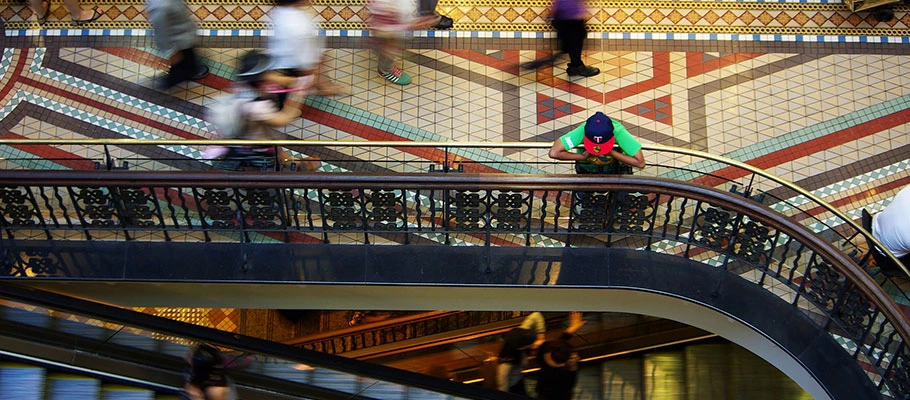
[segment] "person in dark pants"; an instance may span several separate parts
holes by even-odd
[[[601,72],[598,68],[584,65],[581,55],[587,33],[585,24],[586,8],[582,0],[555,0],[551,23],[556,33],[560,48],[560,52],[548,57],[523,64],[522,68],[533,69],[552,64],[560,54],[568,54],[570,61],[565,72],[570,76],[581,76],[585,77],[596,76]]]
[[[190,349],[187,355],[188,366],[185,375],[185,382],[184,389],[181,395],[181,400],[236,400],[238,397],[233,383],[227,375],[227,369],[237,367],[229,364],[219,350],[207,344],[199,344]]]
[[[159,89],[167,90],[185,81],[201,79],[208,75],[210,69],[201,62],[195,50],[197,39],[196,31],[197,26],[185,4],[182,0],[148,0],[147,9],[149,21],[153,28],[156,44],[163,57],[168,59],[170,68],[164,79],[156,85]]]
[[[534,312],[527,316],[519,327],[514,328],[503,335],[503,345],[498,356],[498,365],[496,373],[496,386],[499,390],[521,395],[527,395],[522,371],[527,365],[527,360],[531,352],[544,342],[546,328],[544,316],[539,312]]]
[[[422,20],[428,21],[430,26],[438,30],[446,30],[452,28],[454,21],[449,17],[437,13],[436,9],[438,0],[418,0],[418,17],[426,19]],[[432,16],[432,19],[428,18]]]
[[[540,367],[536,388],[538,400],[571,400],[577,380],[578,362],[579,358],[569,341],[573,336],[584,324],[581,313],[573,312],[569,314],[569,326],[563,331],[558,339],[547,341],[539,346],[536,360]]]

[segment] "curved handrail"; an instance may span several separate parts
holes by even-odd
[[[543,142],[467,142],[413,141],[321,141],[299,140],[231,140],[209,139],[156,139],[152,140],[142,139],[0,139],[0,145],[76,145],[143,146],[178,145],[201,146],[218,145],[222,146],[241,145],[327,147],[401,147],[424,148],[428,147],[453,149],[459,148],[546,149],[553,143]],[[873,246],[883,250],[883,254],[901,269],[906,278],[910,278],[910,267],[904,265],[873,235],[838,209],[798,185],[764,170],[730,158],[697,150],[654,144],[643,144],[643,150],[670,153],[697,157],[741,169],[774,182],[810,200],[842,220],[856,231],[861,233],[870,245],[870,251],[876,251]]]
[[[141,172],[119,171],[115,174],[101,176],[89,171],[41,171],[28,176],[29,185],[50,186],[80,182],[95,186],[122,187],[138,187],[162,184],[172,186],[181,185],[203,188],[223,187],[226,181],[237,187],[254,188],[270,188],[305,183],[328,189],[343,189],[352,187],[395,188],[419,187],[423,189],[478,190],[522,190],[533,186],[536,190],[656,192],[704,201],[716,200],[718,189],[660,178],[632,176],[604,176],[592,181],[589,176],[569,175],[457,174],[430,176],[423,174],[363,174],[339,176],[331,174],[275,174],[265,175],[240,172]],[[783,217],[759,203],[738,201],[724,204],[733,210],[772,221],[777,228],[785,228],[786,234],[806,240],[799,243],[810,243],[828,258],[848,267],[845,272],[852,282],[860,283],[865,294],[877,300],[899,323],[901,334],[910,339],[910,324],[890,299],[880,290],[876,282],[850,258],[840,252],[832,250],[831,244],[815,234],[806,234],[806,228],[788,218]],[[20,180],[13,171],[0,171],[0,185],[7,185]],[[213,176],[221,178],[214,181]]]
[[[189,196],[217,199],[230,191],[245,205],[245,192],[260,207],[268,208],[284,197],[261,198],[264,193],[315,189],[314,205],[320,210],[316,217],[342,223],[328,228],[334,232],[362,232],[376,235],[388,232],[385,221],[453,220],[421,229],[402,225],[401,233],[477,234],[477,242],[490,240],[490,235],[535,233],[549,207],[547,232],[557,235],[607,235],[625,236],[625,244],[638,248],[644,245],[635,238],[668,240],[681,249],[671,251],[685,258],[699,257],[700,249],[713,252],[777,280],[798,298],[816,306],[808,308],[798,300],[793,305],[806,312],[823,314],[827,322],[822,324],[830,334],[858,342],[857,349],[845,349],[849,354],[872,358],[879,375],[904,390],[905,376],[892,379],[893,368],[901,368],[908,360],[907,342],[910,338],[910,323],[875,280],[849,256],[797,221],[754,201],[742,201],[742,197],[708,186],[664,178],[632,175],[587,176],[573,175],[377,173],[369,174],[267,174],[243,172],[162,172],[116,171],[101,174],[91,171],[0,171],[0,185],[8,188],[9,204],[19,205],[24,196],[42,196],[41,205],[91,203],[95,216],[63,229],[122,229],[107,213],[107,209],[131,209],[126,203],[143,206],[148,202],[190,202]],[[413,203],[428,198],[436,209],[452,210],[452,214],[420,215],[420,211],[386,218],[384,213],[400,204],[385,197],[391,192],[421,192],[408,198]],[[503,218],[508,218],[514,210],[526,209],[525,219],[534,219],[534,227],[524,223],[492,231],[488,224],[472,225],[471,220],[489,220],[493,203],[504,208]],[[375,211],[377,225],[347,225],[346,218],[357,204]],[[617,216],[620,225],[589,220],[593,218],[584,207],[607,207],[605,218]],[[226,210],[216,202],[214,221],[245,220],[245,215]],[[304,229],[282,220],[275,232],[296,232]],[[352,192],[362,197],[368,191],[371,203],[347,203]],[[165,188],[191,188],[189,195],[156,193]],[[481,204],[457,206],[457,199],[479,198],[485,192]],[[252,230],[271,228],[257,223],[271,217],[262,216],[249,221]],[[26,210],[14,206],[15,215],[39,215],[38,208]],[[604,196],[591,193],[627,193],[602,205]],[[431,202],[435,191],[447,192],[441,206]],[[128,222],[122,228],[146,229],[143,220]],[[31,220],[8,225],[6,229],[29,229]],[[198,232],[224,230],[216,222]],[[147,198],[136,202],[132,199],[141,191],[147,191]],[[515,200],[515,193],[524,193],[526,200]],[[573,200],[586,192],[589,200]],[[595,245],[622,244],[618,240]],[[322,223],[318,234],[326,231],[327,225]],[[559,216],[566,211],[567,221]]]

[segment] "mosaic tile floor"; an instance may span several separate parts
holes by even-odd
[[[899,188],[910,183],[908,129],[909,112],[910,12],[898,5],[894,21],[878,22],[867,12],[851,13],[841,2],[754,2],[672,1],[592,2],[585,62],[604,71],[594,78],[569,78],[564,71],[565,60],[531,72],[517,65],[551,53],[554,43],[545,21],[548,1],[530,1],[518,6],[493,2],[462,3],[443,0],[438,8],[456,19],[452,31],[415,31],[401,64],[415,79],[406,87],[389,84],[377,76],[365,31],[363,2],[340,3],[321,1],[314,5],[328,39],[326,76],[352,93],[343,97],[308,97],[303,118],[285,130],[289,138],[308,140],[390,140],[472,142],[550,142],[598,109],[622,121],[643,142],[708,151],[757,166],[803,186],[857,219],[861,208],[881,209]],[[5,138],[211,138],[203,118],[206,104],[229,86],[236,57],[248,48],[262,47],[269,34],[268,2],[187,2],[200,21],[201,51],[213,74],[165,93],[153,89],[155,76],[161,74],[166,64],[155,53],[141,3],[131,0],[100,4],[106,11],[99,22],[74,30],[63,4],[53,3],[51,20],[42,27],[22,1],[0,0],[4,44],[0,58],[0,125]],[[295,150],[338,162],[324,162],[323,170],[343,170],[353,163],[381,159],[394,161],[373,164],[374,170],[394,170],[441,161],[439,150],[303,147]],[[102,156],[104,149],[84,147],[0,146],[7,167],[86,169]],[[540,164],[541,150],[469,150],[457,154],[459,162],[472,162],[477,171],[528,172],[561,172]],[[167,159],[142,168],[200,168],[201,148],[176,146],[109,149],[115,158]],[[652,155],[648,162],[686,167],[686,160]]]

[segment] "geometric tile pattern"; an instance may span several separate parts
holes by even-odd
[[[624,111],[668,125],[672,125],[671,95],[667,95],[659,98],[647,101],[641,104],[626,108]]]
[[[576,105],[568,103],[565,101],[547,96],[541,93],[538,93],[537,108],[538,112],[537,119],[538,124],[570,115],[584,110],[584,109]]]
[[[598,0],[589,3],[588,29],[594,32],[668,32],[731,33],[771,35],[866,35],[905,36],[910,26],[910,19],[898,8],[897,20],[885,22],[876,21],[871,13],[851,13],[841,2],[797,2],[789,1],[733,2],[712,2],[696,1],[674,2],[633,1],[618,3],[607,3]],[[546,19],[549,15],[550,0],[524,1],[520,6],[512,3],[499,4],[495,3],[467,4],[450,0],[441,0],[438,9],[455,19],[455,29],[465,31],[495,32],[512,31],[541,32],[549,29]],[[187,6],[200,21],[202,29],[266,29],[270,3],[261,1],[237,3],[188,1]],[[365,1],[339,2],[318,0],[313,3],[313,12],[320,17],[324,28],[332,30],[363,30],[368,14],[364,8]],[[147,29],[143,1],[125,0],[114,4],[102,4],[106,15],[90,28],[99,29]],[[39,28],[31,10],[18,1],[4,0],[0,4],[0,16],[7,24],[7,29]],[[70,29],[69,16],[62,4],[51,3],[51,16],[45,27],[49,29]]]

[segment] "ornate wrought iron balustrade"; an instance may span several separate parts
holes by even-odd
[[[508,320],[514,320],[518,321],[527,313],[513,312],[492,312],[451,311],[437,313],[419,318],[406,318],[402,321],[388,324],[381,324],[372,327],[356,328],[316,335],[295,340],[286,343],[311,350],[332,354],[341,354],[409,340],[418,339],[433,335],[452,332],[457,330],[471,328]]]
[[[838,248],[796,222],[760,204],[723,191],[672,180],[636,176],[610,177],[518,175],[425,174],[361,175],[348,174],[154,173],[115,171],[107,173],[34,171],[27,175],[0,171],[0,227],[4,228],[5,274],[13,276],[75,276],[80,272],[51,268],[53,256],[7,251],[17,241],[40,239],[260,242],[378,244],[406,244],[411,243],[486,246],[560,246],[619,247],[670,254],[723,269],[762,288],[802,311],[844,346],[844,350],[864,366],[885,397],[898,398],[910,392],[908,330],[907,320],[870,276]]]
[[[292,151],[304,151],[308,154],[319,154],[323,159],[323,171],[388,172],[427,172],[433,164],[438,166],[437,171],[462,169],[468,172],[490,172],[567,173],[571,171],[571,164],[550,162],[546,155],[550,143],[505,142],[501,143],[447,142],[409,142],[317,141],[284,140],[280,141],[146,140],[128,139],[7,139],[0,142],[12,146],[26,145],[83,146],[97,148],[106,158],[97,160],[67,160],[63,165],[91,165],[93,161],[102,169],[114,170],[123,169],[126,162],[132,170],[173,170],[196,171],[212,168],[205,160],[189,158],[184,154],[200,154],[202,149],[210,145],[257,144],[286,147]],[[733,192],[768,205],[782,214],[788,215],[842,247],[843,251],[851,254],[875,275],[876,262],[869,257],[871,248],[882,248],[881,244],[859,226],[859,210],[841,211],[827,204],[810,192],[765,171],[725,157],[689,149],[649,144],[643,147],[650,161],[646,170],[636,171],[637,175],[662,177],[710,186]],[[887,276],[879,275],[875,279],[905,300],[908,296]],[[520,151],[526,155],[521,162],[501,155],[502,150]],[[910,273],[905,266],[899,265],[888,274],[910,278]],[[25,159],[21,166],[48,166],[54,162],[37,164]],[[172,158],[163,158],[159,148],[171,150]],[[140,216],[153,210],[143,210],[140,204],[135,211]],[[415,161],[403,154],[420,152]],[[18,165],[16,160],[8,159],[5,165],[13,167]],[[887,251],[885,257],[897,262]],[[835,184],[830,190],[837,190],[841,185]],[[818,193],[827,193],[827,189],[821,188]]]

